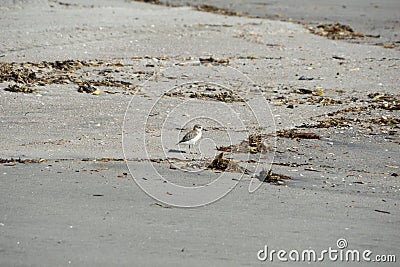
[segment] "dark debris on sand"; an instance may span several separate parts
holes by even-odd
[[[381,36],[377,35],[370,35],[361,33],[353,30],[350,26],[338,23],[334,23],[336,24],[320,24],[315,27],[309,27],[309,31],[314,34],[322,36],[325,36],[330,39],[351,39],[368,37],[373,38],[378,38]]]
[[[111,61],[111,62],[95,60],[88,61],[72,60],[67,60],[63,61],[59,61],[49,62],[50,61],[13,63],[3,62],[0,63],[0,82],[10,82],[5,91],[31,93],[36,91],[35,86],[43,86],[53,84],[74,84],[78,86],[80,92],[86,92],[94,86],[115,87],[125,89],[127,92],[136,88],[136,84],[130,81],[118,80],[112,77],[107,76],[108,72],[103,69],[112,67],[119,68],[124,67],[124,64],[118,61]],[[93,68],[101,68],[97,76],[92,78],[89,74],[93,72]],[[145,71],[136,71],[137,76],[146,76],[150,74]]]
[[[217,150],[226,152],[235,153],[250,153],[254,154],[259,153],[263,154],[268,152],[272,150],[272,148],[265,140],[265,135],[261,134],[250,134],[249,137],[238,144],[235,144],[227,146],[223,146],[217,147]]]
[[[6,91],[18,93],[33,93],[37,91],[38,91],[38,89],[34,87],[26,85],[27,84],[17,83],[15,84],[9,84],[4,90]]]
[[[283,186],[281,185],[286,185],[286,181],[291,179],[291,177],[284,175],[276,173],[273,173],[272,170],[267,170],[269,171],[264,170],[260,172],[260,173],[256,178],[263,182],[269,183],[274,185],[278,185]]]
[[[298,132],[295,130],[292,129],[288,130],[281,130],[277,131],[277,135],[278,137],[282,137],[294,139],[320,139],[321,137],[321,136],[315,133],[309,132]]]
[[[185,84],[184,86],[178,87],[171,91],[166,92],[163,96],[172,97],[177,97],[192,98],[217,101],[228,103],[237,102],[245,102],[245,100],[237,94],[232,91],[217,85],[208,84],[206,83],[197,83]]]
[[[220,65],[229,65],[229,59],[227,58],[223,58],[219,59],[217,58],[209,57],[207,58],[199,58],[200,63],[203,64]]]
[[[248,174],[249,173],[246,169],[242,167],[237,163],[229,159],[224,159],[223,156],[224,156],[223,152],[219,153],[208,166],[208,169],[219,171],[235,172]]]
[[[19,159],[9,158],[0,158],[0,164],[8,164],[25,163],[39,163],[47,161],[44,159],[25,159],[17,158]]]

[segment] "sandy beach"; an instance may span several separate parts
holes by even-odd
[[[226,1],[94,1],[73,1],[20,0],[3,2],[0,6],[0,115],[1,121],[0,136],[0,266],[286,266],[292,264],[300,266],[350,266],[363,264],[395,266],[399,259],[400,183],[399,10],[397,1],[337,3],[333,5],[311,1],[307,5],[289,1],[249,1],[243,4]],[[206,128],[193,153],[188,153],[188,147],[175,145],[198,122]],[[268,253],[265,247],[270,251],[316,251],[316,259],[293,259],[286,253],[286,261]],[[362,257],[358,260],[331,259],[327,254],[320,260],[321,251],[331,249],[343,252],[357,250]],[[222,151],[224,156],[219,162],[214,161]],[[361,255],[368,250],[368,258]]]

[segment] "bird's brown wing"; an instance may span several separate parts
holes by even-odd
[[[182,139],[182,140],[178,142],[178,144],[184,142],[186,142],[192,139],[196,136],[197,132],[192,130],[193,131],[188,132]]]

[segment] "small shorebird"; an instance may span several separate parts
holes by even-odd
[[[189,147],[189,153],[192,145],[193,145],[201,138],[202,134],[203,127],[201,125],[197,124],[195,126],[194,124],[193,130],[189,131],[182,139],[182,140],[177,143],[177,145],[180,144],[188,145]]]

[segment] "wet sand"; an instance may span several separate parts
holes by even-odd
[[[308,26],[314,26],[323,23],[339,23],[349,25],[353,30],[363,33],[381,37],[377,39],[371,38],[355,41],[370,44],[393,43],[398,47],[400,40],[400,3],[395,0],[371,1],[347,1],[343,0],[334,2],[330,1],[303,0],[263,1],[227,1],[213,0],[203,1],[199,0],[195,1],[178,1],[171,0],[160,2],[176,5],[188,5],[192,6],[201,5],[209,5],[240,13],[247,16],[264,18],[302,23]]]

